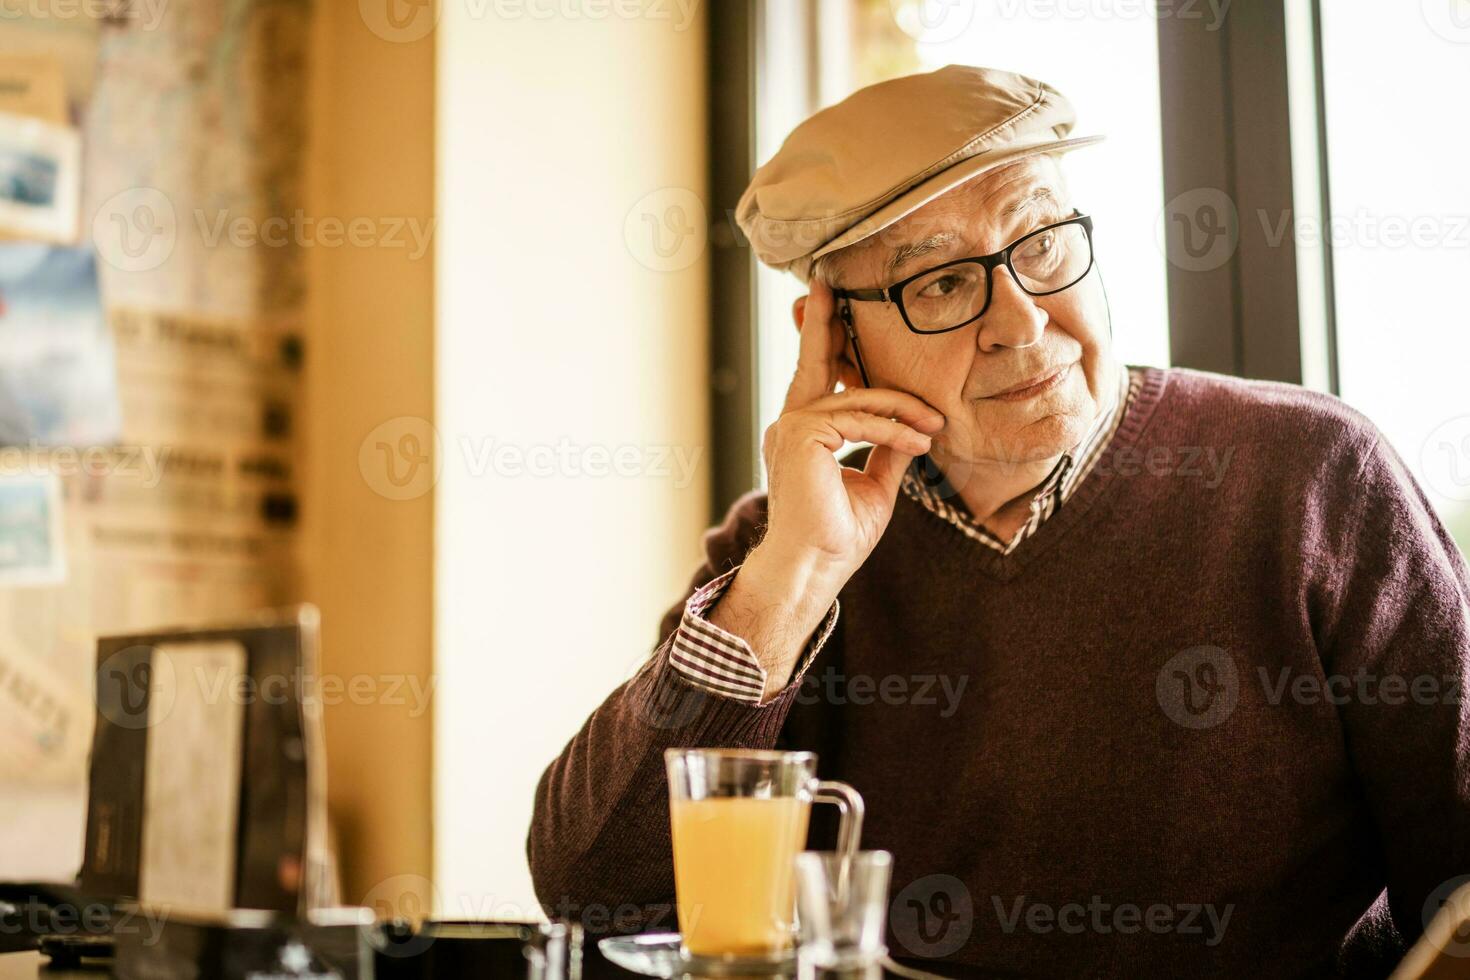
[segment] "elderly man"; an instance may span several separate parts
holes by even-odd
[[[538,790],[528,853],[547,910],[620,930],[674,927],[666,914],[674,895],[662,750],[677,746],[815,749],[824,776],[852,783],[868,801],[864,845],[895,854],[889,945],[896,956],[943,975],[1294,976],[1332,974],[1412,939],[1469,864],[1470,727],[1458,696],[1470,650],[1470,579],[1464,561],[1399,459],[1367,420],[1333,398],[1289,386],[1116,364],[1091,221],[1068,196],[1057,157],[1077,147],[1070,105],[1050,86],[1009,73],[957,66],[874,85],[805,121],[757,174],[737,214],[760,259],[810,281],[794,310],[801,352],[784,410],[763,443],[770,490],[745,496],[704,539],[706,558],[647,665],[598,709],[546,773]],[[838,462],[845,442],[873,444]]]

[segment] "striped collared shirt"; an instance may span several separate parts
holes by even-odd
[[[1092,469],[1117,430],[1140,387],[1142,376],[1119,366],[1118,388],[1077,446],[1065,454],[1033,493],[1027,521],[1007,542],[973,518],[925,456],[916,460],[902,480],[901,491],[929,512],[985,546],[1008,555],[1060,510]],[[737,567],[708,582],[689,598],[669,652],[670,663],[692,685],[713,694],[755,704],[761,702],[768,674],[747,642],[710,622],[706,613],[721,598],[738,571]],[[836,600],[812,638],[793,681],[798,683],[803,672],[828,639],[840,612]]]

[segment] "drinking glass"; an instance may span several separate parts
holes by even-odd
[[[672,842],[679,919],[685,955],[721,958],[771,958],[789,954],[793,939],[795,856],[804,848],[811,802],[828,802],[839,807],[838,853],[851,855],[858,848],[863,810],[862,797],[847,784],[816,779],[816,755],[809,752],[751,751],[712,749],[670,749],[665,754],[669,784]]]
[[[888,851],[859,851],[848,856],[838,852],[807,852],[796,855],[797,899],[801,939],[798,949],[798,977],[802,980],[825,976],[881,978],[882,960],[886,952],[885,931],[892,858]]]

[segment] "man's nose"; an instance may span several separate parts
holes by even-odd
[[[980,319],[977,343],[982,351],[988,352],[1001,348],[1024,348],[1037,343],[1043,336],[1047,320],[1047,313],[1035,303],[1032,297],[1019,287],[1005,266],[1000,266],[993,271],[992,294],[988,309]]]

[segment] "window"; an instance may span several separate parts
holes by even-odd
[[[1461,105],[1470,85],[1470,2],[1436,2],[1393,4],[1340,2],[1322,3],[1321,24],[1330,216],[1326,229],[1298,227],[1298,236],[1325,234],[1333,255],[1339,394],[1375,421],[1415,473],[1464,551],[1470,551],[1470,309],[1461,298],[1470,270],[1470,187],[1463,164],[1470,155],[1470,122]]]

